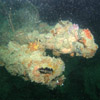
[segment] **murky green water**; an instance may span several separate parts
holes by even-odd
[[[30,33],[34,30],[38,30],[40,34],[44,33],[48,33],[56,23],[60,20],[69,20],[73,22],[73,23],[77,23],[81,28],[89,28],[91,31],[95,39],[95,41],[99,46],[100,42],[100,38],[99,33],[100,33],[99,24],[100,14],[99,10],[100,8],[100,4],[99,0],[79,0],[81,1],[75,0],[44,0],[0,0],[0,46],[3,45],[7,45],[9,41],[14,41],[14,40],[20,43],[21,44],[27,43],[32,41],[30,35],[28,35],[30,39],[29,41],[27,38],[23,36],[28,34],[26,33]],[[64,61],[66,69],[65,70],[64,74],[66,77],[66,79],[63,86],[59,86],[53,90],[49,90],[47,86],[35,83],[36,82],[32,83],[29,81],[25,81],[21,78],[18,76],[12,76],[5,68],[1,62],[0,63],[3,67],[0,67],[0,100],[100,100],[100,50],[98,49],[94,57],[89,59],[86,59],[82,57],[70,57],[69,55],[65,54],[66,55],[62,54],[60,56],[63,61]],[[52,56],[52,52],[47,51],[48,54]]]

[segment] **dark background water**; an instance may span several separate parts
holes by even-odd
[[[46,86],[42,86],[38,84],[34,83],[27,82],[18,77],[11,76],[2,66],[0,69],[0,100],[67,100],[100,100],[100,51],[99,49],[94,57],[90,59],[86,59],[81,57],[77,57],[71,58],[67,55],[61,55],[61,57],[65,63],[66,65],[66,70],[65,72],[66,80],[63,87],[57,87],[57,88],[53,90],[49,90]],[[60,20],[69,20],[73,22],[73,23],[77,23],[82,28],[89,28],[93,34],[96,42],[99,46],[100,42],[100,35],[99,37],[100,31],[100,1],[98,0],[1,0],[1,1],[6,3],[8,8],[12,7],[15,9],[19,9],[20,5],[24,3],[23,2],[27,1],[37,6],[37,7],[39,11],[41,20],[46,22],[49,24],[51,24]]]

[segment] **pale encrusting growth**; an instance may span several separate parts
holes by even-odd
[[[4,63],[6,69],[13,75],[17,75],[21,77],[26,80],[30,80],[32,82],[40,83],[48,86],[52,88],[52,89],[56,87],[57,85],[61,85],[62,86],[65,79],[65,75],[64,77],[63,72],[65,69],[65,65],[61,58],[60,59],[60,54],[70,54],[70,56],[81,56],[87,58],[91,58],[95,55],[97,48],[98,50],[98,45],[94,42],[94,38],[92,34],[89,29],[80,29],[78,25],[68,21],[60,21],[54,26],[52,26],[52,30],[50,25],[50,29],[48,31],[46,30],[47,33],[40,33],[43,32],[41,28],[41,32],[37,30],[35,30],[32,32],[26,34],[22,34],[20,39],[20,35],[17,36],[17,38],[16,42],[14,41],[10,41],[7,46],[0,46],[0,60],[2,63],[3,64]],[[46,55],[46,50],[49,49],[53,51],[53,55],[59,56],[59,58],[51,57]],[[21,39],[23,38],[25,39],[23,40]],[[42,26],[44,25],[42,24],[41,24]]]

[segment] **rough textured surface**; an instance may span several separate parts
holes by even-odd
[[[27,41],[27,44],[26,42],[22,45],[16,42],[12,41],[9,42],[7,46],[1,46],[0,49],[0,61],[4,63],[5,67],[12,75],[16,75],[20,76],[26,80],[30,80],[32,82],[41,83],[47,85],[53,89],[54,88],[58,85],[63,85],[64,80],[65,78],[63,74],[64,69],[65,71],[65,66],[63,61],[60,59],[60,54],[69,54],[73,57],[74,55],[78,56],[82,56],[86,58],[92,58],[95,54],[96,50],[98,49],[98,45],[94,42],[94,39],[92,34],[89,29],[80,29],[78,25],[76,24],[72,24],[71,22],[67,21],[61,21],[55,25],[50,31],[49,33],[42,34],[37,30],[25,36],[28,37],[23,40],[29,40],[29,42]],[[59,58],[51,57],[46,55],[46,50],[49,49],[53,51],[53,55],[58,56]],[[19,38],[20,41],[23,38]],[[24,37],[24,35],[21,36]]]

